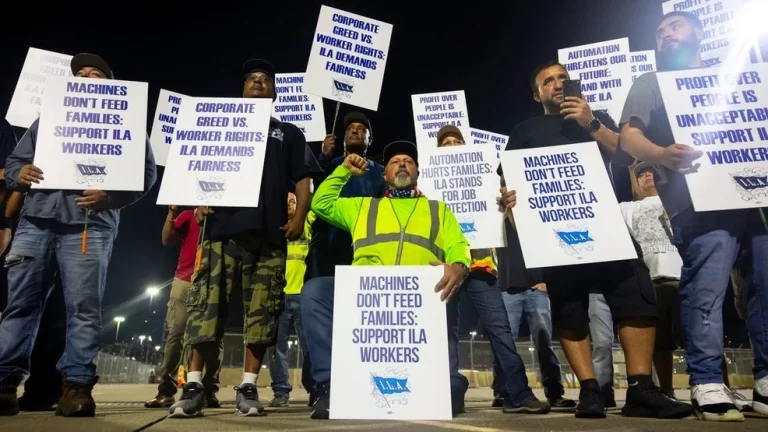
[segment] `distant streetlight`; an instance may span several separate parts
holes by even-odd
[[[149,301],[150,309],[151,310],[152,301],[153,297],[159,294],[159,288],[155,287],[148,287],[145,292],[149,295],[150,299]]]
[[[146,336],[145,335],[141,335],[138,337],[140,341],[141,346],[142,344],[143,346],[143,342],[146,338]]]
[[[113,321],[117,323],[115,340],[117,343],[119,332],[120,324],[125,321],[125,318],[121,316],[117,316],[113,318]]]
[[[161,346],[160,345],[156,345],[155,347],[155,351],[159,351],[161,348]]]

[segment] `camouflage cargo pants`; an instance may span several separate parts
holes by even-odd
[[[244,313],[244,338],[246,344],[264,344],[271,345],[275,342],[278,319],[283,307],[285,280],[285,250],[261,242],[223,241],[204,240],[203,245],[203,255],[200,269],[195,273],[187,298],[187,308],[188,316],[185,334],[185,346],[192,346],[203,343],[222,340],[232,292],[236,289],[242,289]]]

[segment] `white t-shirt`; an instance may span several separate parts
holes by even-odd
[[[652,279],[663,278],[680,279],[682,260],[674,244],[670,223],[665,215],[661,200],[657,195],[638,201],[620,203],[622,214],[632,234],[641,247],[646,265],[649,269]]]

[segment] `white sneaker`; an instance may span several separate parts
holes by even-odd
[[[768,418],[768,395],[764,395],[759,392],[757,384],[756,384],[753,394],[752,410],[755,413]]]
[[[743,395],[737,391],[729,388],[729,392],[732,399],[737,408],[742,412],[752,412],[752,402],[750,401]]]
[[[701,420],[712,421],[744,421],[744,417],[735,404],[733,400],[729,388],[723,384],[702,384],[694,386],[691,392],[691,396],[692,402],[696,416]]]

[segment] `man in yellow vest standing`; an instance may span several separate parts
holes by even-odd
[[[319,186],[312,203],[312,209],[318,217],[351,233],[354,252],[352,265],[442,265],[445,274],[435,287],[435,292],[441,292],[441,300],[448,302],[455,296],[469,272],[470,257],[469,246],[454,215],[443,202],[425,199],[417,190],[418,168],[418,156],[415,144],[405,141],[396,141],[384,148],[384,176],[389,188],[383,198],[339,198],[340,192],[350,177],[363,175],[367,166],[366,160],[355,154],[348,155],[342,164]],[[334,307],[333,298],[334,278],[315,278],[304,285],[301,297],[301,306],[305,335],[312,360],[312,376],[315,381],[318,400],[314,405],[312,419],[327,419],[329,415],[332,333]],[[451,373],[452,410],[455,415],[463,411],[467,381],[460,375]],[[511,389],[516,397],[515,401],[520,407],[536,399],[528,385],[518,389]],[[449,343],[449,354],[452,364],[458,365],[458,344]]]
[[[299,347],[303,354],[302,385],[310,395],[310,407],[313,402],[313,395],[314,383],[311,376],[311,365],[302,327],[300,308],[300,296],[304,280],[304,275],[307,267],[305,262],[308,252],[312,224],[315,218],[314,213],[309,212],[305,221],[304,232],[298,240],[288,242],[287,246],[286,267],[286,281],[284,307],[278,321],[277,338],[275,346],[270,357],[269,369],[272,380],[273,399],[269,407],[288,407],[291,389],[287,355],[289,347],[288,343],[291,327],[294,327],[299,343]],[[289,222],[294,216],[296,211],[296,196],[292,193],[288,193],[288,218]]]

